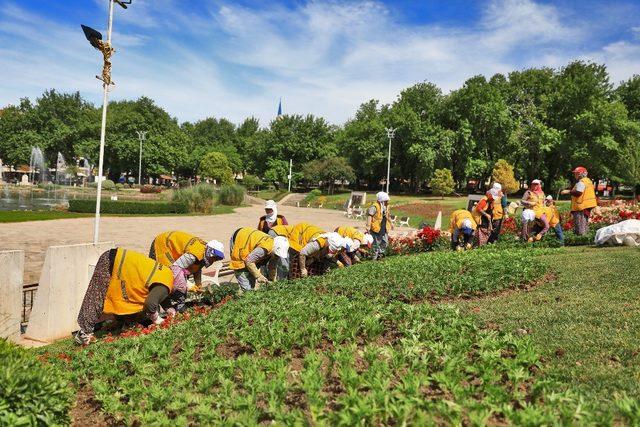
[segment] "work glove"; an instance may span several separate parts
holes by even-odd
[[[466,249],[468,250],[472,249],[472,245],[471,243],[467,243],[466,245]]]
[[[173,307],[171,307],[166,310],[166,312],[168,317],[173,317],[175,316],[177,312],[176,311]]]
[[[273,267],[272,269],[270,266],[268,274],[268,279],[271,283],[271,281],[275,281],[277,276],[277,268]]]
[[[156,312],[149,314],[149,316],[150,320],[156,325],[161,325],[164,321],[164,319]]]
[[[542,238],[542,234],[538,234],[535,236],[535,240],[537,241],[540,241]]]
[[[306,268],[302,267],[304,268],[301,268],[300,274],[303,278],[308,276],[308,272]]]

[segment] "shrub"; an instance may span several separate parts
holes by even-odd
[[[116,186],[114,182],[114,181],[108,179],[102,181],[102,189],[110,191],[111,190],[115,190]],[[90,183],[90,187],[95,188],[97,188],[97,182]]]
[[[519,183],[515,178],[514,171],[514,167],[505,160],[500,158],[496,163],[492,172],[492,181],[500,183],[502,185],[502,189],[505,194],[516,193],[520,188]]]
[[[2,339],[0,339],[0,389],[0,425],[70,425],[69,410],[73,400],[73,388],[69,387],[62,374],[52,365],[40,363],[31,353]]]
[[[119,191],[123,190],[124,189],[124,185],[123,184],[117,183],[115,186],[116,190]]]
[[[448,169],[438,169],[434,171],[434,176],[431,181],[431,185],[433,189],[433,193],[437,195],[443,196],[451,194],[454,190],[455,184],[451,171]]]
[[[305,197],[304,201],[308,202],[312,202],[313,201],[322,195],[322,191],[319,189],[314,189]]]
[[[146,184],[141,187],[140,188],[140,192],[144,194],[156,194],[161,193],[162,189],[161,187],[148,184]]]
[[[230,166],[228,158],[224,153],[218,152],[209,152],[204,156],[199,165],[200,173],[202,176],[215,179],[217,183],[222,185],[231,184],[234,182],[233,177],[233,172]]]
[[[172,199],[173,201],[187,205],[190,212],[205,213],[210,213],[216,202],[217,196],[215,188],[211,185],[207,184],[199,184],[195,186],[174,191]]]
[[[155,202],[133,201],[119,201],[101,200],[101,213],[110,214],[181,214],[190,212],[188,204],[177,202]],[[96,204],[95,200],[69,200],[69,212],[91,213],[95,211]]]
[[[262,184],[262,182],[260,178],[256,176],[248,174],[245,174],[243,178],[243,183],[246,187],[247,189],[252,190],[257,190]]]
[[[221,204],[231,206],[239,206],[243,203],[245,194],[245,188],[242,186],[233,184],[235,185],[226,185],[221,187],[219,194],[219,199]]]

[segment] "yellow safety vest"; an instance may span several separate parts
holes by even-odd
[[[267,224],[266,220],[266,216],[262,216],[259,221],[258,228],[258,230],[265,232],[265,228]],[[285,224],[283,224],[282,215],[277,215],[276,220],[271,228],[275,227],[276,226],[281,226]]]
[[[531,191],[528,191],[528,196],[526,200],[532,204],[528,209],[532,209],[535,213],[538,219],[543,213],[545,205],[544,202],[546,195],[543,193],[539,195]]]
[[[240,270],[246,268],[245,259],[253,250],[259,247],[264,249],[270,253],[273,251],[274,240],[266,234],[256,229],[248,227],[243,227],[237,232],[231,250],[231,259],[229,267],[234,270]]]
[[[502,198],[501,198],[497,200],[493,200],[492,205],[492,219],[495,220],[499,220],[503,218],[504,216],[504,210],[502,206]]]
[[[547,217],[550,227],[555,227],[560,221],[560,215],[558,210],[556,206],[554,205],[552,206],[546,206],[545,209],[545,213]]]
[[[326,232],[318,227],[309,223],[300,223],[295,225],[289,238],[290,246],[293,249],[298,252],[311,241],[316,240],[323,248],[327,243],[326,238],[317,237]]]
[[[349,238],[353,240],[357,240],[364,244],[364,234],[356,229],[355,227],[345,226],[340,226],[334,230],[341,236],[345,238]]]
[[[272,231],[278,236],[286,237],[289,240],[293,232],[294,226],[290,225],[279,225],[271,228],[270,231]]]
[[[206,245],[205,241],[191,234],[180,231],[171,231],[160,234],[155,238],[154,243],[156,258],[162,265],[170,266],[179,258],[186,253],[192,254],[200,262],[205,258]],[[192,265],[189,269],[193,274],[201,269],[203,265]]]
[[[103,308],[104,313],[120,315],[125,315],[137,313],[143,310],[144,304],[152,284],[160,284],[167,287],[170,293],[173,289],[173,274],[170,268],[155,261],[140,253],[122,248],[118,248],[116,253],[115,260]]]
[[[453,212],[450,217],[450,223],[449,232],[453,234],[454,228],[458,229],[462,228],[462,224],[466,218],[471,221],[471,227],[474,231],[477,227],[477,223],[472,214],[468,210],[464,209],[460,209]]]
[[[376,208],[376,213],[372,217],[370,229],[371,231],[376,233],[380,232],[382,224],[383,216],[382,211],[382,207],[381,203],[376,201],[374,205]],[[387,219],[387,228],[390,223],[390,210],[387,204],[385,215]]]
[[[472,213],[472,217],[476,224],[481,224],[482,222],[482,217],[483,217],[479,210],[478,211],[477,206],[480,202],[484,200],[487,201],[487,208],[492,208],[491,205],[487,196],[483,196],[478,202],[477,205],[473,207]]]
[[[597,200],[593,183],[588,177],[584,177],[579,181],[585,183],[585,189],[581,196],[579,197],[572,196],[571,201],[571,212],[584,211],[582,210],[593,208],[597,206]]]

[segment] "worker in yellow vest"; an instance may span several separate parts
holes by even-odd
[[[160,324],[164,321],[160,314],[161,305],[173,291],[186,292],[187,285],[185,276],[181,274],[174,274],[172,268],[161,264],[140,253],[122,248],[116,248],[103,253],[99,258],[82,303],[77,320],[81,329],[73,333],[76,343],[86,345],[95,340],[93,335],[96,324],[105,319],[105,315],[129,315],[144,312],[154,324]]]
[[[538,179],[534,179],[531,183],[530,187],[523,195],[521,202],[522,206],[526,209],[531,209],[535,211],[541,211],[544,207],[545,194],[542,188],[541,181]],[[540,212],[536,212],[537,214]]]
[[[489,244],[498,241],[501,231],[503,221],[508,215],[507,211],[508,203],[507,196],[503,191],[500,183],[494,182],[492,188],[498,192],[498,195],[496,199],[492,201],[492,230],[488,240]]]
[[[453,250],[471,249],[472,245],[473,235],[477,227],[477,224],[473,217],[472,213],[465,209],[460,209],[453,212],[450,217],[450,224],[449,231],[451,234],[451,246]]]
[[[351,240],[346,242],[346,244],[349,248],[349,250],[340,251],[339,260],[343,265],[348,266],[360,262],[360,258],[358,256],[358,251],[364,251],[364,247],[370,248],[373,242],[373,237],[368,233],[363,233],[354,227],[346,226],[339,226],[334,231],[344,238]]]
[[[475,233],[477,246],[482,246],[489,242],[489,239],[493,230],[493,215],[494,201],[500,200],[500,191],[499,191],[491,187],[472,209],[472,215],[477,225]]]
[[[286,218],[282,215],[278,215],[278,210],[276,202],[272,200],[268,200],[265,204],[265,215],[259,218],[259,223],[257,229],[267,234],[271,228],[275,226],[288,225]]]
[[[156,236],[152,243],[149,253],[150,258],[158,261],[163,265],[170,266],[175,265],[183,269],[187,270],[188,275],[193,275],[196,286],[200,288],[202,281],[202,269],[211,266],[214,262],[219,261],[224,259],[224,247],[222,243],[216,240],[212,240],[207,243],[196,236],[186,232],[180,231],[167,231]]]
[[[376,260],[382,258],[386,251],[388,244],[388,231],[393,229],[393,224],[390,219],[389,203],[390,197],[386,192],[378,192],[376,196],[376,202],[367,210],[367,229],[373,238],[373,259]]]
[[[564,239],[563,232],[560,215],[553,198],[550,194],[545,199],[545,207],[544,209],[546,218],[548,222],[548,226],[553,229],[556,236],[560,243],[564,245]],[[544,224],[541,220],[537,220],[534,224],[534,233],[540,233],[544,228]]]
[[[289,242],[291,242],[291,237],[293,233],[294,227],[293,225],[277,225],[270,228],[267,234],[271,237],[275,238],[279,236],[285,237]],[[291,259],[294,255],[292,254],[291,243],[290,243],[289,256],[286,259],[282,258],[280,264],[277,269],[277,280],[283,280],[289,278],[290,266]]]
[[[246,227],[237,229],[230,240],[231,261],[229,266],[234,272],[241,289],[246,291],[260,288],[261,284],[276,280],[278,268],[281,262],[288,258],[289,242],[287,238],[280,236],[274,238],[254,228]]]
[[[574,176],[576,183],[571,190],[563,190],[561,194],[571,194],[571,213],[573,221],[574,233],[578,235],[585,235],[588,231],[588,223],[590,215],[592,209],[598,206],[598,203],[593,182],[588,177],[588,170],[580,165],[573,170]]]
[[[346,246],[348,242],[337,233],[328,233],[319,227],[309,223],[300,223],[295,225],[291,233],[290,242],[291,247],[297,254],[296,261],[292,269],[292,276],[306,277],[309,275],[319,275],[324,273],[331,265],[336,263],[338,255]],[[341,262],[338,266],[342,266]],[[310,271],[310,267],[314,268]]]

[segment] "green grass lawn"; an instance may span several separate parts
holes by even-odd
[[[623,400],[621,395],[640,396],[640,285],[640,250],[625,248],[594,248],[574,247],[543,256],[544,263],[557,274],[557,279],[544,284],[528,292],[514,292],[464,303],[459,305],[475,315],[479,321],[492,328],[511,332],[523,328],[546,361],[545,376],[558,380],[567,388],[578,392],[605,411]],[[640,418],[640,407],[636,401],[636,416]]]
[[[94,216],[94,214],[88,213],[80,213],[61,211],[0,211],[0,223],[12,223],[34,221],[81,218]],[[208,214],[194,213],[190,213],[181,215],[173,214],[140,214],[130,215],[102,214],[102,216],[132,217],[163,216],[198,216],[213,215],[233,213],[235,208],[231,206],[219,205],[213,207],[212,212]]]
[[[279,201],[286,196],[286,195],[290,193],[286,190],[278,190],[272,189],[274,190],[261,190],[257,192],[256,197],[258,197],[265,200],[273,200],[277,202]],[[255,193],[250,193],[253,194]]]
[[[12,223],[17,222],[38,221],[59,219],[88,217],[92,216],[91,214],[77,213],[62,211],[0,211],[0,223]]]
[[[103,412],[127,424],[257,424],[261,423],[330,425],[453,424],[548,425],[636,423],[640,420],[640,289],[638,285],[640,250],[625,248],[602,249],[591,248],[525,249],[489,249],[465,252],[440,252],[391,257],[379,263],[368,262],[322,276],[265,286],[260,292],[249,292],[204,316],[196,313],[165,330],[76,349],[69,339],[35,351],[45,360],[63,369],[80,389],[92,391]]]

